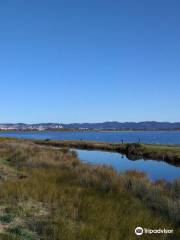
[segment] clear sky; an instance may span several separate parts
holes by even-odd
[[[180,0],[151,0],[147,1],[141,0],[59,0],[7,0],[0,2],[0,114],[0,122],[62,122],[66,123],[75,122],[129,121],[155,120],[160,121],[180,121]]]

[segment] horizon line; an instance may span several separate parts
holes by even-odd
[[[171,124],[180,123],[180,119],[179,121],[162,121],[150,120],[147,120],[143,121],[122,121],[124,122],[120,121],[107,121],[91,122],[85,121],[87,122],[70,122],[66,123],[62,122],[36,122],[32,123],[31,121],[31,123],[25,122],[6,122],[0,123],[0,125],[11,124],[23,124],[27,125],[44,124],[94,124],[111,123],[122,123],[120,124],[129,123],[138,123],[136,124],[141,123],[169,123]]]

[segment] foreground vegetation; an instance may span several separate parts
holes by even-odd
[[[174,165],[179,166],[180,166],[180,146],[178,145],[160,145],[132,143],[133,144],[124,143],[126,144],[108,143],[103,142],[83,141],[77,141],[79,140],[71,141],[68,140],[64,141],[59,141],[61,140],[56,141],[47,139],[45,140],[34,140],[34,143],[42,145],[58,147],[67,147],[83,149],[96,150],[101,150],[119,152],[123,154],[126,154],[129,159],[133,159],[133,160],[141,158],[147,159],[151,159],[162,160]]]
[[[140,226],[153,229],[161,228],[174,229],[174,235],[163,234],[143,235],[140,239],[170,239],[175,240],[180,238],[180,180],[172,182],[160,181],[153,183],[148,179],[144,173],[133,171],[127,172],[120,175],[110,168],[101,166],[89,166],[80,162],[75,152],[65,148],[61,149],[55,149],[51,147],[38,145],[31,141],[20,140],[0,139],[0,146],[0,239],[5,240],[37,240],[35,239],[52,240],[129,240],[138,239],[134,232],[135,227]]]

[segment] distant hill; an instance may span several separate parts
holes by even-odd
[[[112,122],[94,123],[77,123],[67,124],[63,124],[61,125],[65,128],[79,129],[79,128],[103,130],[173,130],[180,129],[180,122],[173,123],[167,122],[166,122],[147,121],[143,122],[122,122],[124,123],[118,122]]]
[[[0,130],[17,130],[21,131],[32,130],[40,130],[38,131],[48,130],[95,130],[99,131],[108,130],[114,131],[119,130],[124,131],[132,130],[136,131],[141,130],[147,131],[168,130],[180,130],[180,122],[171,123],[169,122],[158,122],[154,121],[136,122],[119,122],[114,121],[114,122],[93,123],[73,123],[69,124],[57,123],[49,123],[29,124],[20,123],[14,124],[0,124]]]

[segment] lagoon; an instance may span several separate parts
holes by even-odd
[[[146,172],[149,178],[154,181],[157,180],[162,179],[166,180],[171,181],[175,179],[180,179],[180,168],[176,166],[171,165],[166,162],[162,161],[150,160],[145,160],[141,159],[137,160],[130,160],[125,156],[119,153],[109,152],[103,151],[99,151],[91,150],[93,151],[85,150],[76,150],[77,153],[80,160],[87,163],[105,165],[113,167],[116,171],[121,172],[123,172],[129,170],[136,170]]]
[[[114,132],[104,132],[86,131],[75,132],[47,131],[28,131],[24,132],[12,131],[1,131],[0,136],[7,137],[25,138],[36,139],[40,139],[63,140],[88,140],[92,141],[109,142],[117,143],[122,141],[131,143],[133,142],[137,142],[153,144],[180,144],[180,131],[132,131],[126,132],[128,131]]]

